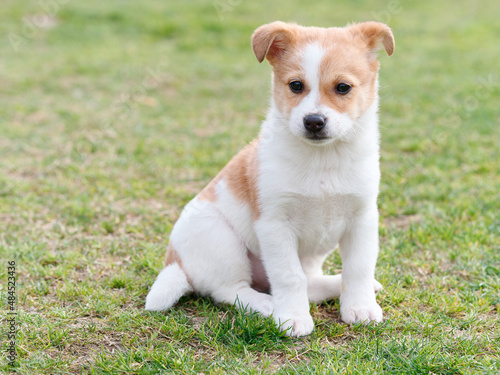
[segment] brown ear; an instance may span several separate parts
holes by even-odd
[[[259,27],[255,31],[252,36],[252,48],[259,63],[263,61],[266,57],[271,64],[278,59],[286,49],[293,41],[295,37],[294,29],[295,25],[285,23],[280,21],[276,21]]]
[[[393,34],[390,28],[386,24],[378,22],[372,21],[351,25],[349,28],[354,35],[360,37],[366,44],[369,49],[374,53],[378,51],[379,46],[380,42],[389,56],[393,54],[395,47],[395,43]]]

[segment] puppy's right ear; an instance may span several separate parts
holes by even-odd
[[[295,37],[294,29],[297,25],[285,23],[280,21],[276,21],[259,27],[255,31],[252,36],[252,48],[257,59],[261,63],[266,57],[272,66],[280,57],[287,48],[293,41]]]

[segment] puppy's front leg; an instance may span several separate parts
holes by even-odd
[[[340,250],[343,264],[342,271],[342,289],[340,299],[340,311],[342,320],[347,323],[354,323],[361,322],[368,323],[372,321],[381,322],[383,317],[382,310],[376,301],[374,286],[374,274],[376,262],[378,254],[378,213],[376,209],[354,218],[344,234],[340,242]]]
[[[285,223],[260,220],[256,225],[256,230],[261,250],[261,255],[271,287],[274,309],[273,315],[276,323],[282,330],[286,330],[287,335],[297,337],[310,334],[313,330],[314,325],[309,309],[309,304],[307,292],[307,279],[300,262],[298,254],[298,242],[296,236]]]

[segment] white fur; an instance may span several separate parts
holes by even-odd
[[[379,138],[377,126],[377,98],[362,117],[355,119],[318,104],[319,90],[318,72],[323,53],[319,45],[313,44],[305,48],[303,65],[312,91],[290,113],[289,119],[272,104],[267,117],[262,126],[258,148],[259,169],[258,182],[260,216],[254,221],[250,207],[236,198],[222,178],[216,186],[217,199],[211,203],[197,197],[187,205],[171,233],[170,240],[182,261],[182,270],[176,264],[168,266],[160,273],[147,298],[146,307],[149,311],[170,308],[182,294],[192,291],[212,297],[216,302],[238,303],[260,312],[266,316],[272,314],[277,324],[289,334],[295,336],[307,335],[313,331],[313,321],[309,311],[309,301],[318,303],[327,299],[340,298],[342,319],[347,323],[382,320],[382,311],[375,299],[375,293],[382,288],[373,278],[378,250],[378,213],[376,204],[380,176],[379,167]],[[304,139],[303,117],[311,113],[323,113],[329,120],[327,132],[332,137],[321,146]],[[252,280],[251,265],[246,251],[251,252],[262,261],[271,285],[272,295],[257,292],[250,287]],[[325,257],[339,245],[343,262],[343,275],[324,276],[321,267]]]

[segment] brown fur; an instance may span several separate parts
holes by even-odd
[[[190,285],[192,285],[191,279],[185,271],[180,257],[178,253],[175,249],[171,243],[169,243],[167,247],[166,257],[165,262],[165,267],[175,263],[177,263],[179,267],[183,270],[186,275],[187,280]]]
[[[221,179],[225,179],[228,187],[235,197],[241,201],[248,204],[252,212],[252,218],[257,219],[260,214],[258,199],[257,178],[259,165],[257,151],[258,140],[254,140],[236,155],[222,170],[207,186],[199,195],[198,199],[214,202],[217,198],[215,188],[217,184]]]
[[[215,202],[217,198],[215,190],[215,187],[219,181],[223,176],[222,171],[217,174],[215,178],[211,180],[209,184],[199,193],[198,198],[198,199],[207,201],[211,202]]]
[[[170,243],[168,244],[165,262],[165,267],[174,263],[178,263],[179,266],[182,270],[182,262],[177,251],[172,247],[174,246]]]

